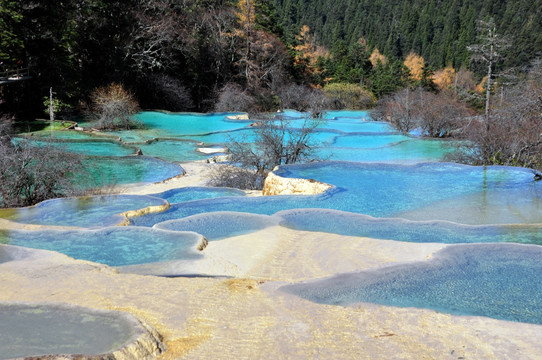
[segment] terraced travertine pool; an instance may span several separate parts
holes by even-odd
[[[42,231],[7,231],[0,233],[0,242],[59,251],[74,257],[118,266],[167,261],[188,261],[202,255],[194,252],[194,232],[202,234],[210,241],[278,225],[300,230],[325,232],[411,242],[440,242],[455,245],[437,253],[432,261],[377,269],[368,272],[338,275],[334,278],[292,285],[283,290],[313,301],[343,305],[359,302],[373,302],[387,305],[424,307],[455,314],[480,315],[502,319],[542,324],[539,265],[542,261],[542,215],[541,184],[534,181],[532,172],[527,169],[504,167],[474,167],[442,162],[443,156],[453,148],[451,142],[400,135],[384,123],[372,121],[368,112],[326,112],[327,122],[315,133],[324,162],[280,167],[275,174],[285,177],[314,179],[334,185],[332,189],[320,195],[248,197],[236,190],[211,188],[183,188],[149,196],[113,197],[92,200],[60,199],[43,203],[33,208],[4,210],[0,215],[20,223],[71,226],[93,229]],[[248,138],[253,134],[249,121],[227,119],[228,114],[171,114],[156,112],[143,112],[137,116],[148,129],[111,133],[121,139],[94,140],[75,136],[51,135],[50,142],[62,137],[62,143],[69,151],[94,153],[92,160],[104,168],[106,182],[132,183],[161,181],[176,174],[169,166],[179,166],[177,162],[203,159],[207,156],[196,152],[197,147],[220,146],[237,136]],[[118,213],[161,204],[167,201],[170,209],[133,218],[130,226],[121,232],[109,227],[120,222]],[[279,115],[292,119],[292,127],[305,115],[294,111],[286,111]],[[124,150],[140,147],[146,157],[121,156]],[[142,166],[133,177],[134,160]],[[176,242],[170,234],[180,234]]]

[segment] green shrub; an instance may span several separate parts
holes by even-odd
[[[350,109],[354,110],[359,109],[365,109],[373,107],[376,99],[372,93],[364,87],[357,84],[343,83],[332,83],[327,85],[322,90],[334,108],[339,109]]]

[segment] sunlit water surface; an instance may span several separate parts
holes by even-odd
[[[436,253],[430,260],[357,273],[342,274],[332,278],[281,287],[282,290],[318,303],[344,305],[367,302],[391,306],[429,308],[437,311],[461,315],[487,316],[507,320],[542,324],[542,282],[539,277],[542,270],[542,247],[510,244],[488,244],[486,245],[458,245],[446,248]]]
[[[174,232],[148,228],[126,227],[108,227],[97,230],[50,230],[42,231],[0,230],[0,243],[55,251],[80,259],[96,262],[113,266],[121,266],[177,260],[192,260],[204,257],[196,248],[202,237],[195,233]]]
[[[313,179],[331,184],[335,187],[322,195],[247,197],[241,192],[233,189],[193,188],[174,190],[148,197],[111,197],[83,199],[57,199],[26,209],[1,211],[0,216],[23,223],[96,227],[113,225],[123,219],[118,213],[168,202],[172,204],[169,210],[130,219],[133,225],[145,226],[116,231],[108,228],[85,233],[83,241],[78,231],[56,232],[3,232],[2,242],[63,252],[75,257],[119,266],[192,258],[194,243],[171,235],[183,231],[194,231],[204,235],[211,241],[278,225],[300,230],[325,232],[411,242],[473,243],[445,248],[428,261],[353,274],[345,274],[329,279],[289,286],[283,289],[316,302],[345,305],[361,302],[372,302],[386,305],[424,307],[455,314],[481,315],[510,320],[542,324],[541,249],[538,245],[494,244],[505,243],[542,244],[541,185],[533,180],[533,173],[526,169],[502,167],[473,167],[441,162],[446,154],[453,150],[453,144],[447,141],[426,139],[398,134],[385,123],[372,121],[370,113],[362,111],[328,111],[321,114],[325,121],[314,135],[316,154],[327,162],[282,167],[275,173],[284,177]],[[252,121],[227,119],[230,114],[171,114],[159,112],[142,112],[136,117],[147,127],[141,130],[123,131],[108,134],[123,140],[100,140],[73,132],[50,132],[48,141],[62,139],[70,151],[96,155],[89,160],[98,165],[96,173],[104,185],[161,181],[182,172],[173,161],[191,161],[210,157],[195,151],[198,147],[226,145],[231,139],[253,141]],[[291,127],[300,127],[308,114],[286,109],[275,116],[291,120]],[[139,147],[146,156],[121,156]]]

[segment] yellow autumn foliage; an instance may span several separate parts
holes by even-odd
[[[438,89],[443,90],[451,88],[454,86],[456,72],[454,68],[448,65],[446,68],[436,71],[433,76],[433,82],[437,85]]]
[[[482,94],[485,92],[487,83],[487,76],[484,76],[481,81],[481,82],[476,85],[475,90],[478,93]]]
[[[373,67],[375,67],[377,66],[379,62],[383,64],[386,64],[387,62],[387,58],[382,54],[380,52],[378,49],[379,48],[375,48],[372,53],[369,59]]]
[[[239,0],[237,4],[238,10],[236,11],[237,21],[241,29],[245,36],[248,36],[253,30],[256,20],[256,11],[255,7],[254,0]]]
[[[410,53],[406,58],[404,62],[404,65],[410,70],[411,78],[416,81],[420,81],[422,78],[423,69],[425,61],[423,57],[414,53]]]

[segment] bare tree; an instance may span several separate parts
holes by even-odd
[[[541,170],[542,166],[542,66],[538,60],[533,65],[526,77],[515,86],[509,89],[502,100],[502,106],[494,110],[489,118],[494,120],[489,128],[479,120],[475,119],[462,131],[463,138],[469,141],[460,143],[458,151],[453,154],[453,160],[479,165],[486,164],[520,166]]]
[[[376,111],[378,117],[388,122],[399,131],[403,133],[410,133],[417,125],[413,115],[414,99],[412,95],[412,90],[407,87],[404,89],[385,97],[379,101]]]
[[[262,176],[253,170],[227,164],[216,164],[216,167],[211,171],[210,175],[209,185],[214,186],[227,187],[248,190],[261,190],[263,186],[263,180]]]
[[[426,91],[419,91],[414,111],[418,125],[423,135],[431,137],[447,137],[453,135],[461,130],[469,122],[469,118],[473,115],[473,111],[468,108],[465,104],[444,93],[437,94]]]
[[[249,95],[247,90],[243,90],[240,85],[233,83],[227,83],[221,90],[216,104],[214,110],[218,112],[246,112],[251,113],[255,112],[257,108],[256,101],[253,97]]]
[[[194,105],[191,96],[187,89],[182,82],[182,81],[172,76],[164,74],[154,74],[149,76],[146,85],[149,90],[149,96],[153,96],[153,104],[159,104],[160,108],[165,108],[171,111],[181,111],[194,108]]]
[[[255,124],[255,136],[251,138],[232,138],[228,146],[231,164],[240,167],[223,167],[215,174],[213,184],[223,186],[230,186],[253,189],[261,189],[268,172],[279,165],[317,160],[316,149],[312,135],[317,127],[322,123],[321,119],[308,117],[293,120],[280,117],[261,117]],[[219,182],[227,180],[224,184]]]
[[[194,41],[189,32],[189,28],[185,25],[188,21],[187,17],[188,11],[186,11],[192,2],[187,0],[181,4],[170,0],[139,0],[137,5],[133,10],[134,24],[129,43],[124,47],[125,57],[131,66],[141,73],[158,70],[165,70],[173,68],[178,62],[177,54],[186,50],[189,43]]]
[[[450,95],[443,93],[436,94],[419,88],[412,90],[406,88],[381,100],[377,109],[379,116],[387,121],[398,130],[403,133],[410,133],[413,129],[418,129],[422,135],[432,137],[444,137],[452,135],[460,130],[468,123],[468,118],[472,117],[472,111],[464,104],[456,100]]]
[[[57,146],[50,144],[37,146],[26,140],[12,141],[10,126],[8,120],[0,120],[1,125],[0,134],[0,207],[7,207],[28,206],[50,198],[79,194],[83,191],[76,180],[76,176],[84,171],[81,157],[76,154],[66,152]]]
[[[487,21],[480,21],[479,26],[478,44],[471,45],[467,47],[472,53],[472,60],[477,61],[481,61],[487,64],[487,75],[485,109],[485,117],[487,124],[486,126],[489,126],[489,118],[490,100],[493,71],[493,69],[496,63],[501,60],[503,50],[510,46],[510,44],[508,40],[497,33],[495,24],[493,18],[491,18]]]
[[[280,107],[283,109],[295,109],[304,112],[308,112],[314,116],[320,114],[324,109],[328,109],[331,105],[329,100],[321,90],[302,85],[294,84],[284,84],[277,89],[278,98],[280,98]]]
[[[241,59],[240,64],[244,64],[244,75],[249,89],[256,90],[263,88],[272,89],[273,85],[283,83],[286,78],[287,70],[290,59],[285,45],[276,35],[260,30],[252,33],[250,44],[251,51],[250,56]]]
[[[99,129],[129,129],[141,126],[131,118],[139,109],[138,105],[132,94],[125,90],[122,85],[113,83],[108,86],[96,89],[91,96],[92,104],[91,108],[92,112],[91,114],[96,121],[95,127]]]

